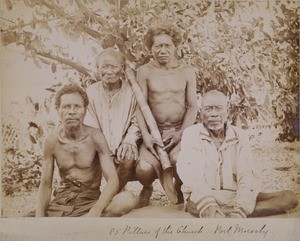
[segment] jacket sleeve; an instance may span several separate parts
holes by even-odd
[[[84,120],[84,124],[98,129],[101,129],[101,127],[98,121],[95,105],[94,96],[97,93],[93,93],[92,89],[90,88],[87,89],[87,93],[89,100],[89,104],[87,108],[86,115]]]
[[[211,192],[212,190],[210,186],[206,182],[204,171],[204,165],[205,165],[199,139],[199,132],[195,131],[194,125],[192,128],[188,128],[184,131],[181,142],[181,150],[178,157],[177,169],[179,176],[183,183],[182,190],[185,198],[187,202],[186,205],[186,210],[190,213],[195,216],[201,217],[204,210],[209,207],[217,204]]]
[[[234,212],[239,213],[240,216],[245,217],[253,212],[256,204],[256,199],[261,187],[260,178],[257,172],[250,145],[249,141],[248,136],[243,136],[240,141],[240,147],[237,159],[237,193],[236,198],[234,202]]]
[[[123,143],[128,143],[137,146],[137,144],[136,144],[139,139],[141,139],[141,134],[137,121],[135,114],[134,112],[131,119],[130,125],[123,141]]]

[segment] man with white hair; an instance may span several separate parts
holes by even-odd
[[[261,186],[252,155],[248,137],[243,130],[232,125],[227,120],[228,116],[227,109],[227,99],[224,94],[216,90],[211,90],[204,94],[202,100],[202,117],[203,123],[194,125],[185,130],[182,137],[181,148],[181,152],[179,153],[177,166],[179,175],[183,183],[182,189],[185,197],[185,210],[194,216],[202,218],[211,217],[224,217],[235,218],[251,216],[262,216],[279,214],[298,206],[298,201],[295,194],[291,191],[283,191],[271,193],[260,193]]]
[[[90,102],[87,108],[87,113],[84,122],[87,125],[101,130],[106,138],[112,158],[116,166],[119,179],[119,190],[123,189],[127,182],[134,179],[136,162],[138,155],[138,151],[137,142],[141,139],[141,135],[135,115],[136,100],[130,86],[125,79],[124,72],[125,64],[125,57],[119,51],[109,48],[102,51],[96,58],[97,70],[97,77],[98,81],[87,88],[87,92]]]

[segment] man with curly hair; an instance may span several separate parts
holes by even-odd
[[[116,195],[118,191],[119,185],[118,177],[115,168],[111,159],[107,143],[103,134],[100,130],[84,125],[83,122],[89,102],[86,92],[78,86],[73,84],[69,84],[62,87],[58,92],[56,96],[55,103],[61,123],[61,125],[48,135],[43,144],[43,153],[44,159],[42,177],[38,193],[38,199],[37,208],[35,214],[36,217],[49,216],[66,216],[73,217],[86,215],[91,217],[108,216],[120,216],[130,211],[137,202],[135,197],[129,192],[123,192]],[[60,184],[56,189],[54,193],[54,197],[50,203],[55,162],[58,168],[60,179]],[[107,182],[101,193],[100,189],[102,173]]]
[[[183,197],[180,188],[182,184],[176,172],[176,163],[177,155],[180,149],[180,141],[184,129],[194,123],[196,119],[197,109],[196,86],[196,77],[194,68],[186,64],[180,63],[176,54],[176,47],[181,43],[181,37],[178,32],[173,26],[166,24],[159,24],[150,28],[145,37],[145,43],[153,56],[153,60],[138,69],[137,80],[148,103],[162,136],[164,144],[163,148],[167,151],[175,172],[175,186],[178,196],[178,203],[183,203]],[[143,186],[143,189],[140,195],[140,206],[147,206],[153,190],[152,183],[158,177],[162,183],[163,175],[162,168],[157,154],[153,146],[161,144],[150,134],[141,110],[137,108],[137,118],[143,137],[143,143],[140,149],[140,154],[136,169],[136,176]]]

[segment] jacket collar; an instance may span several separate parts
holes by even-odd
[[[238,137],[236,132],[232,126],[228,121],[226,124],[225,139],[221,147],[225,144],[228,145],[236,143],[238,141]],[[201,122],[200,126],[200,130],[199,135],[202,140],[206,140],[210,142],[212,142],[211,136],[210,135],[208,131],[203,125]]]

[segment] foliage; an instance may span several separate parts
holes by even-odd
[[[8,117],[9,123],[6,121],[3,122],[3,129],[7,130],[3,134],[4,139],[8,139],[12,136],[6,136],[7,133],[17,133],[18,141],[13,144],[7,145],[3,145],[3,161],[2,184],[3,191],[5,195],[13,195],[24,190],[31,191],[35,189],[39,186],[41,176],[42,156],[42,143],[47,133],[55,127],[54,121],[49,117],[52,116],[51,109],[51,105],[54,94],[49,96],[51,97],[45,99],[41,105],[38,101],[34,101],[31,97],[27,97],[24,107],[26,107],[26,117],[19,113],[19,117],[15,112],[13,117]],[[27,128],[26,134],[22,135],[22,128]],[[20,117],[24,123],[20,125],[19,120],[15,120]],[[59,88],[60,84],[52,88]]]
[[[30,191],[38,187],[39,185],[41,173],[41,164],[42,156],[37,154],[36,152],[30,151],[22,151],[11,148],[11,149],[6,150],[4,157],[4,163],[2,177],[2,189],[5,195],[12,195],[24,189]]]
[[[291,1],[207,1],[113,0],[102,2],[91,0],[47,1],[26,0],[22,1],[6,0],[6,6],[9,11],[19,2],[24,3],[25,7],[32,10],[32,19],[26,23],[23,19],[18,19],[15,24],[2,30],[3,34],[2,41],[4,45],[12,44],[23,45],[26,54],[32,58],[39,68],[42,64],[50,65],[53,73],[58,71],[58,65],[63,64],[62,71],[66,71],[66,79],[70,69],[78,71],[84,80],[88,79],[88,83],[83,83],[84,87],[94,80],[93,68],[91,62],[73,61],[74,57],[69,50],[53,40],[55,33],[70,41],[89,45],[88,57],[92,60],[101,48],[116,47],[125,54],[133,67],[137,68],[150,60],[151,56],[143,43],[143,37],[151,24],[159,20],[175,23],[183,38],[183,43],[179,46],[178,55],[182,60],[196,66],[198,70],[198,92],[202,93],[208,89],[217,87],[231,96],[231,119],[237,124],[247,128],[249,121],[257,120],[264,121],[266,125],[274,125],[282,127],[283,133],[279,138],[283,140],[292,140],[299,135],[294,123],[297,123],[299,64],[299,24],[298,19],[299,3]]]

